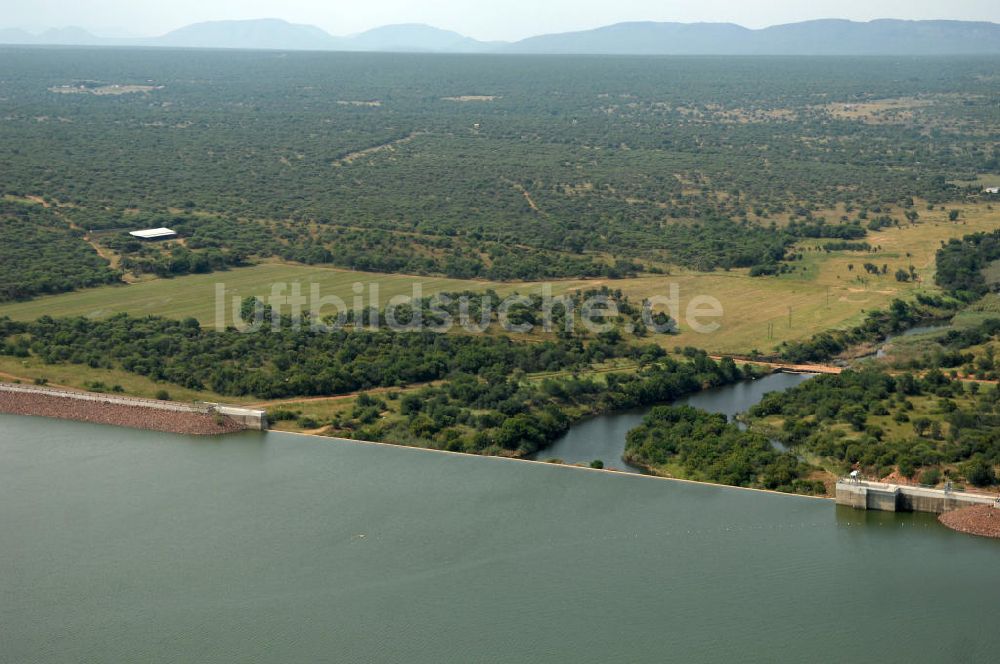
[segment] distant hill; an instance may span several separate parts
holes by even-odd
[[[758,31],[752,53],[839,55],[887,55],[904,54],[927,55],[964,54],[1000,54],[1000,24],[984,22],[946,21],[908,21],[883,19],[864,23],[836,20],[813,21],[777,26]]]
[[[507,46],[504,51],[514,53],[553,54],[688,54],[699,53],[730,54],[742,52],[744,48],[740,45],[754,32],[735,24],[719,23],[698,23],[692,24],[672,23],[635,22],[617,24],[586,31],[537,36]]]
[[[76,27],[67,27],[65,28],[55,28],[47,30],[40,35],[40,39],[46,43],[66,45],[98,45],[102,43],[102,39],[91,34],[82,28]]]
[[[112,45],[299,50],[474,53],[671,55],[1000,55],[1000,24],[990,22],[877,20],[866,23],[835,19],[802,22],[753,30],[729,23],[671,23],[643,22],[623,23],[585,31],[537,36],[513,43],[479,41],[451,31],[420,24],[389,25],[346,37],[336,37],[312,25],[293,24],[279,19],[216,21],[192,24],[159,37],[143,39],[103,39],[78,28],[53,29],[36,36],[17,29],[0,29],[0,44]]]
[[[103,40],[78,27],[65,27],[67,28],[49,29],[40,34],[36,35],[20,29],[0,29],[0,44],[40,44],[63,45],[95,45],[103,43]]]
[[[289,23],[279,19],[259,19],[235,21],[214,21],[193,24],[168,33],[160,37],[143,41],[149,45],[182,47],[239,48],[293,50],[336,50],[342,42],[316,26]]]
[[[26,44],[35,43],[36,36],[23,30],[14,28],[8,28],[6,29],[0,29],[0,43],[5,44]]]
[[[644,22],[619,24],[586,31],[548,35],[529,38],[506,47],[504,51],[519,53],[634,54],[803,55],[931,55],[954,54],[1000,54],[1000,24],[984,22],[879,20],[864,22],[830,19],[782,25],[756,30],[725,23],[697,23],[693,24]]]
[[[344,39],[345,46],[353,50],[373,51],[420,52],[485,52],[496,49],[501,43],[482,42],[453,31],[449,31],[422,24],[400,24],[381,27]]]

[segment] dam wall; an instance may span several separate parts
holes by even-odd
[[[243,430],[266,430],[268,426],[266,411],[204,402],[189,404],[113,394],[87,392],[11,383],[0,383],[0,411],[13,414],[42,416],[183,433],[200,433],[209,434]]]
[[[927,512],[939,514],[979,504],[994,504],[997,497],[989,495],[949,491],[938,489],[849,480],[845,479],[837,482],[836,489],[836,503],[858,509],[886,511],[894,512],[899,511]]]

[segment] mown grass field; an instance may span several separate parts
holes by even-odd
[[[483,291],[491,287],[504,294],[526,285],[419,276],[391,275],[278,263],[265,263],[259,265],[202,275],[195,275],[78,291],[23,302],[0,305],[0,314],[19,320],[32,320],[46,314],[54,317],[69,316],[106,317],[122,311],[137,315],[157,315],[179,318],[194,317],[204,325],[214,325],[216,318],[216,289],[219,284],[225,286],[227,297],[227,319],[232,322],[232,299],[250,296],[269,297],[275,284],[299,284],[303,295],[309,296],[311,284],[318,284],[322,296],[336,295],[351,307],[355,283],[364,284],[365,306],[369,303],[369,286],[377,285],[383,306],[393,297],[412,294],[413,284],[420,284],[424,295],[463,290]]]
[[[958,222],[949,222],[947,209],[928,210],[918,204],[919,222],[870,233],[867,242],[881,248],[877,253],[816,251],[822,240],[811,240],[800,245],[804,259],[794,262],[795,272],[779,276],[750,278],[745,270],[706,273],[674,270],[673,274],[618,280],[568,280],[551,282],[555,296],[573,289],[587,289],[605,285],[623,290],[636,304],[651,296],[670,296],[672,284],[678,289],[680,334],[650,338],[667,347],[692,345],[716,353],[768,352],[781,342],[807,338],[822,330],[847,327],[860,322],[870,310],[885,307],[893,298],[910,296],[920,290],[933,291],[934,258],[942,240],[1000,227],[1000,212],[981,205],[950,206],[961,211]],[[300,284],[304,296],[310,293],[310,284],[317,283],[323,296],[336,295],[350,306],[357,282],[363,284],[367,306],[370,285],[377,284],[383,307],[392,297],[412,294],[413,284],[420,284],[424,295],[451,291],[496,289],[500,294],[542,292],[539,283],[507,283],[360,272],[278,263],[265,264],[223,272],[99,288],[0,305],[0,314],[27,321],[43,315],[104,317],[124,310],[133,314],[196,318],[209,327],[216,322],[216,284],[224,284],[228,298],[226,320],[231,323],[233,298],[270,295],[273,283]],[[694,331],[686,319],[686,309],[695,296],[710,296],[722,303],[723,317],[716,319],[720,328],[709,335]],[[916,268],[919,282],[900,283],[895,278],[896,269]],[[866,262],[888,266],[887,275],[868,276],[861,266]]]
[[[680,275],[674,278],[682,288],[682,295],[702,293],[719,298],[725,311],[720,330],[710,335],[698,334],[682,326],[682,334],[672,338],[674,343],[697,346],[719,353],[742,353],[754,348],[766,352],[782,341],[804,339],[822,330],[848,327],[860,322],[870,310],[885,307],[895,298],[905,298],[919,291],[934,291],[934,258],[941,241],[1000,227],[1000,211],[973,205],[958,205],[932,211],[919,207],[920,219],[916,224],[870,232],[866,242],[881,249],[877,253],[804,251],[802,261],[796,261],[797,272],[775,277],[749,278],[739,272],[698,275]],[[920,281],[906,283],[896,282],[895,273],[898,268],[908,269],[911,264],[915,267]],[[866,262],[888,266],[887,275],[867,276],[862,266]],[[624,290],[637,295],[656,288],[655,284],[637,284]],[[959,209],[961,213],[958,222],[947,221],[949,209]],[[817,240],[804,243],[801,248],[820,245],[828,241]],[[773,338],[768,338],[768,323],[773,324]]]

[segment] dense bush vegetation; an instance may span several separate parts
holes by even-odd
[[[578,339],[528,344],[490,335],[445,335],[427,331],[409,332],[339,330],[330,332],[285,328],[274,331],[269,325],[254,333],[203,330],[194,318],[182,321],[120,314],[106,320],[42,318],[29,324],[0,319],[0,335],[5,339],[0,352],[10,355],[34,355],[46,362],[84,364],[97,368],[116,368],[194,389],[210,389],[222,395],[253,395],[263,398],[340,394],[375,387],[425,382],[441,379],[456,371],[476,373],[491,367],[506,373],[518,369],[527,372],[563,370],[614,357],[657,357],[664,353],[659,347],[634,347],[613,336],[603,336],[585,344]]]
[[[952,239],[937,252],[936,263],[936,281],[939,286],[969,300],[974,299],[986,293],[989,287],[983,272],[992,262],[1000,259],[1000,228],[990,233],[980,233],[966,236],[960,240]]]
[[[111,283],[120,280],[120,275],[109,268],[107,261],[100,257],[90,245],[82,239],[82,233],[71,229],[67,222],[39,204],[25,204],[0,199],[0,301],[26,298],[34,295],[61,292],[83,287]]]
[[[78,227],[118,233],[162,220],[178,226],[191,251],[207,258],[123,247],[119,238],[107,241],[125,251],[127,269],[165,275],[223,267],[260,254],[361,269],[517,279],[563,276],[622,276],[631,273],[633,258],[707,269],[776,264],[792,237],[823,237],[852,242],[895,207],[915,216],[914,196],[938,204],[967,193],[949,182],[997,169],[994,62],[974,59],[868,59],[861,68],[854,59],[461,57],[374,54],[211,52],[2,48],[6,74],[0,82],[0,163],[5,164],[1,195],[39,195],[58,203]],[[49,89],[83,83],[152,85],[147,92],[117,95],[59,94]],[[842,108],[887,100],[902,100],[903,107],[878,109],[871,118],[850,117]],[[842,203],[850,219],[822,225],[816,213]],[[454,101],[469,94],[486,95],[489,101]]]
[[[477,375],[466,372],[454,373],[443,385],[426,387],[401,397],[398,411],[383,417],[387,404],[374,402],[371,396],[358,401],[350,417],[337,419],[330,423],[337,429],[365,439],[428,446],[471,453],[527,455],[541,450],[567,430],[572,422],[585,416],[666,402],[711,386],[725,385],[752,375],[750,370],[741,370],[730,360],[714,361],[701,351],[686,349],[680,359],[667,358],[649,349],[641,358],[641,369],[632,373],[611,373],[600,376],[567,376],[546,378],[541,381],[528,381],[493,366]]]
[[[963,473],[969,482],[980,483],[978,478],[969,476],[967,462],[992,467],[1000,462],[1000,392],[993,386],[983,390],[976,384],[966,385],[934,369],[923,376],[908,374],[892,376],[878,370],[865,370],[818,377],[785,392],[768,394],[750,413],[754,422],[768,422],[767,418],[776,417],[782,426],[775,433],[797,453],[826,458],[844,466],[856,466],[881,477],[896,469],[905,476],[916,477],[921,469],[936,469],[942,466],[956,478]],[[914,406],[915,401],[924,402],[924,407],[918,412]]]
[[[802,479],[809,469],[794,454],[777,452],[766,437],[758,433],[743,431],[720,414],[707,413],[687,406],[661,406],[653,409],[640,426],[628,433],[625,457],[628,462],[656,470],[675,468],[682,470],[685,477],[737,486],[764,488],[789,492],[824,493],[823,484]]]
[[[918,220],[923,204],[940,205],[980,193],[978,185],[955,185],[1000,169],[995,61],[987,59],[887,59],[467,57],[364,54],[0,48],[5,73],[0,79],[0,300],[112,282],[119,277],[83,238],[83,228],[129,272],[167,277],[237,267],[266,257],[364,270],[506,280],[663,273],[672,263],[701,270],[748,268],[758,277],[797,270],[792,244],[807,237],[818,251],[879,251],[864,240],[867,232]],[[441,380],[401,399],[397,412],[373,394],[358,398],[352,413],[331,424],[360,437],[514,456],[539,450],[584,414],[663,402],[744,375],[731,361],[715,362],[696,350],[675,361],[621,333],[630,326],[641,337],[640,305],[620,299],[618,329],[585,339],[566,332],[544,343],[518,343],[506,337],[376,329],[317,332],[285,326],[253,333],[202,330],[196,322],[120,315],[107,320],[42,318],[31,324],[0,319],[0,354],[132,372],[172,386],[265,398],[336,394]],[[775,424],[796,453],[778,453],[763,436],[690,409],[657,409],[628,440],[633,461],[703,479],[795,491],[818,491],[797,452],[876,469],[957,473],[976,483],[990,482],[998,451],[996,389],[972,396],[936,370],[921,377],[868,372],[818,380],[762,403],[755,420]],[[873,344],[922,321],[945,316],[989,289],[982,270],[1000,257],[1000,231],[951,242],[939,251],[937,280],[948,293],[872,312],[860,326],[781,346],[782,356],[795,362],[824,361],[856,345]],[[968,350],[997,336],[985,325],[941,337],[932,356],[916,358],[913,369],[962,367],[995,372],[992,350]],[[633,359],[638,369],[598,379],[566,375],[611,358]],[[126,231],[164,225],[180,232],[180,242],[140,243]],[[86,92],[96,83],[149,85],[145,93],[97,96]],[[514,309],[516,320],[538,324],[538,301]],[[532,382],[522,374],[557,370],[561,377]],[[913,398],[936,409],[915,416],[907,405]],[[887,263],[868,261],[865,272],[885,276]],[[55,93],[52,88],[83,83],[77,94]]]
[[[255,395],[262,398],[339,394],[365,389],[444,380],[442,385],[428,386],[403,396],[397,418],[381,419],[386,404],[367,394],[358,397],[351,419],[333,422],[307,421],[312,428],[331,423],[361,438],[423,445],[480,453],[525,455],[539,450],[566,430],[572,420],[586,415],[666,402],[706,387],[724,385],[754,374],[749,368],[739,369],[731,359],[715,362],[702,351],[684,348],[679,359],[668,358],[660,347],[627,345],[616,335],[600,335],[584,344],[578,338],[542,343],[517,343],[508,338],[485,335],[444,335],[426,331],[398,333],[385,330],[324,332],[266,328],[254,333],[203,331],[194,320],[178,321],[150,317],[141,319],[123,314],[104,321],[42,318],[31,324],[0,318],[0,354],[37,357],[48,363],[71,363],[125,370],[168,383],[230,395]],[[587,369],[594,363],[617,357],[629,358],[639,365],[638,371],[590,377],[566,375],[535,382],[522,379],[526,373]],[[280,408],[273,413],[275,421],[297,417]]]

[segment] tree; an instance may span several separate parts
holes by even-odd
[[[904,457],[898,461],[898,468],[901,475],[907,478],[911,478],[915,475],[916,469],[916,465],[914,461],[911,457]]]
[[[982,457],[978,457],[963,465],[962,470],[964,475],[969,482],[975,486],[980,487],[985,487],[990,486],[996,483],[996,478],[993,465],[987,462]]]
[[[927,416],[920,416],[912,420],[912,426],[915,432],[918,436],[923,437],[932,424],[932,422]]]
[[[920,475],[920,482],[926,485],[935,486],[940,482],[941,474],[940,470],[937,468],[927,468],[922,471]]]
[[[863,407],[855,405],[846,407],[842,410],[841,415],[844,420],[851,424],[852,428],[856,431],[864,431],[867,415]]]

